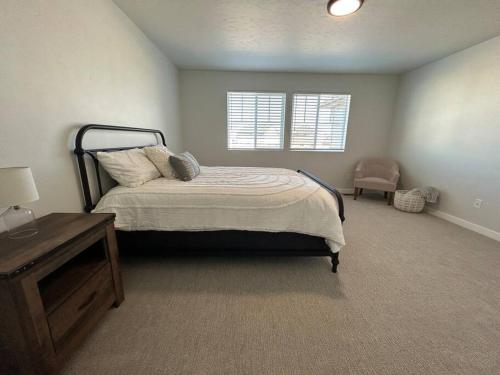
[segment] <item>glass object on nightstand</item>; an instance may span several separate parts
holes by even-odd
[[[39,199],[37,189],[31,171],[30,167],[15,167],[11,168],[0,168],[0,207],[10,207],[0,215],[5,223],[9,238],[15,239],[29,237],[38,233],[38,228],[33,211],[31,209],[19,207],[19,204],[35,201]]]
[[[1,215],[3,217],[6,228],[8,232],[8,237],[14,239],[29,237],[34,235],[38,233],[38,228],[33,211],[31,209],[25,208],[18,206],[12,206],[6,211]]]

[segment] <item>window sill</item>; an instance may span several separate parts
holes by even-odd
[[[281,151],[286,151],[283,149],[236,149],[232,148],[234,149],[225,149],[228,151],[261,151],[270,151],[274,152]]]
[[[288,151],[297,152],[309,152],[328,153],[342,153],[346,151],[344,150],[329,150],[311,149],[291,149]]]

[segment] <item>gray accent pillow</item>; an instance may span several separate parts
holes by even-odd
[[[191,180],[200,174],[200,167],[198,162],[194,156],[188,152],[184,152],[176,155],[172,155],[169,157],[169,161],[177,176],[183,181],[189,181]]]

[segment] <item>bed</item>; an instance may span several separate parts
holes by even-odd
[[[217,254],[215,253],[317,256],[329,256],[332,260],[332,271],[336,273],[339,262],[339,251],[345,243],[342,230],[344,211],[342,196],[334,189],[316,177],[306,172],[277,168],[220,167],[202,167],[200,175],[189,182],[159,178],[133,188],[121,186],[105,188],[102,182],[103,172],[95,155],[100,151],[109,152],[146,146],[147,145],[106,148],[87,148],[83,146],[86,133],[91,130],[107,132],[120,131],[154,134],[158,143],[166,146],[165,137],[159,130],[92,124],[81,127],[77,133],[75,153],[77,158],[86,212],[112,212],[116,214],[115,223],[120,250],[139,251],[146,248],[150,251],[174,254]],[[92,160],[93,178],[89,178],[87,160]],[[91,195],[92,179],[95,183],[96,198]]]

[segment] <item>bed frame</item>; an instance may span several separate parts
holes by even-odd
[[[145,249],[150,253],[164,254],[167,250],[172,255],[242,254],[309,256],[331,256],[332,272],[336,273],[339,262],[339,253],[332,253],[323,238],[307,235],[287,232],[277,233],[230,230],[217,231],[186,232],[176,231],[117,231],[117,235],[120,251],[133,252],[139,248],[143,254]],[[96,192],[99,198],[103,196],[105,192],[103,187],[101,171],[96,154],[101,151],[108,152],[125,150],[150,145],[141,145],[125,147],[87,149],[83,147],[84,135],[90,130],[139,132],[153,134],[156,138],[156,144],[166,145],[165,137],[161,131],[154,129],[149,129],[109,125],[88,124],[80,128],[77,134],[75,142],[75,151],[82,187],[86,213],[95,208],[92,197],[91,184],[87,170],[86,160],[90,159],[93,163],[97,183]],[[344,206],[342,196],[337,190],[315,176],[305,171],[296,171],[306,176],[316,182],[337,198],[340,220],[344,223]]]

